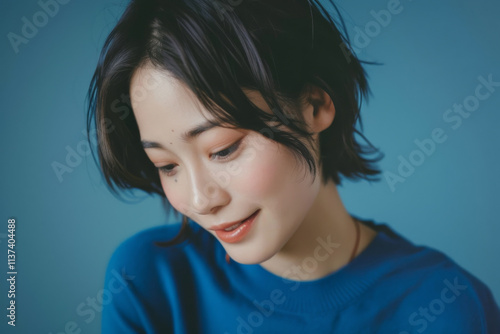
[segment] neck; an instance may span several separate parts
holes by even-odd
[[[264,261],[260,265],[267,270],[279,276],[298,281],[305,281],[319,279],[339,269],[348,263],[355,248],[357,234],[355,221],[346,210],[339,196],[336,185],[331,181],[326,184],[321,184],[318,194],[311,208],[299,228],[281,250],[268,260]],[[373,238],[376,233],[360,222],[359,237],[359,242],[355,256],[363,250]]]

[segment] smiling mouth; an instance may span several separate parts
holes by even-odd
[[[252,215],[240,222],[233,225],[229,227],[223,230],[229,232],[237,228],[242,225],[242,224],[247,222],[251,219],[256,215],[257,211],[252,214]]]
[[[213,227],[208,228],[208,229],[216,231],[222,230],[226,231],[230,231],[235,229],[242,224],[246,222],[256,214],[256,213],[261,210],[259,209],[243,220],[241,221],[236,221],[229,223],[225,223],[213,226]]]
[[[228,232],[231,231],[235,229],[246,221],[247,219],[243,221],[232,226],[228,228],[226,228],[223,230]]]
[[[248,234],[260,211],[260,208],[251,215],[245,219],[239,222],[235,223],[230,223],[216,226],[210,229],[213,229],[220,240],[229,243],[235,243],[240,241]]]

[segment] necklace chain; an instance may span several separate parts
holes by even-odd
[[[354,219],[354,223],[356,228],[356,240],[354,248],[348,263],[352,261],[354,259],[356,252],[358,248],[360,237],[360,228],[359,223],[357,219]]]
[[[354,222],[356,229],[356,240],[354,248],[349,260],[348,263],[350,263],[354,258],[359,245],[360,235],[360,230],[359,223],[356,218],[355,220],[354,218]],[[230,258],[228,254],[226,252],[225,259],[228,264],[230,263]]]

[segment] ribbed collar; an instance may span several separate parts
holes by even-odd
[[[268,271],[258,264],[250,265],[243,264],[233,261],[229,264],[224,261],[225,252],[222,246],[211,234],[207,233],[214,241],[214,250],[215,262],[220,269],[225,272],[232,287],[251,302],[260,302],[281,296],[279,304],[275,304],[275,309],[281,309],[296,313],[317,313],[332,310],[339,310],[361,295],[398,264],[397,262],[402,260],[402,255],[411,249],[411,243],[395,232],[385,224],[377,224],[370,220],[363,220],[357,217],[361,222],[375,229],[378,233],[368,246],[349,263],[336,271],[322,278],[311,281],[294,281],[280,277]]]

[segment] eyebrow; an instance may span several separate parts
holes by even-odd
[[[218,126],[220,125],[213,123],[209,123],[211,122],[207,121],[201,124],[200,124],[188,131],[187,131],[181,135],[181,139],[186,142],[188,142],[200,135],[200,134],[213,128]],[[156,142],[155,142],[143,140],[141,142],[144,149],[151,148],[157,148],[166,149],[164,146]]]

